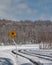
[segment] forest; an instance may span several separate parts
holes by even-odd
[[[40,42],[45,43],[52,43],[52,21],[48,20],[43,20],[45,21],[41,20],[33,21],[28,20],[22,21],[23,20],[19,21],[14,21],[8,20],[2,19],[4,20],[0,20],[0,41],[0,45],[3,45],[1,43],[4,43],[4,45],[8,45],[13,44],[13,42],[11,38],[9,36],[9,32],[12,30],[16,31],[17,34],[15,38],[14,39],[17,44],[31,44],[32,43],[33,44],[42,43]]]

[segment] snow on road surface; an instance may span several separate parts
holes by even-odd
[[[9,50],[8,49],[5,49],[5,47],[4,48],[1,47],[0,48],[1,51],[0,51],[0,60],[1,60],[1,58],[6,58],[6,60],[4,59],[6,63],[4,64],[4,62],[2,62],[2,64],[0,64],[0,65],[9,65],[9,62],[11,63],[10,65],[16,65],[16,61],[15,61],[15,55],[14,55],[11,53],[11,50],[9,46]],[[9,60],[7,61],[7,60]],[[8,62],[8,61],[10,61]],[[8,62],[8,64],[7,63]]]
[[[16,47],[13,45],[9,45],[11,46],[0,46],[0,65],[32,65],[34,64],[27,59],[23,57],[19,56],[18,55],[16,59],[16,55],[14,55],[11,51],[15,49],[16,49]],[[37,49],[38,47],[37,48],[36,45],[35,46],[35,47],[34,47],[34,44],[33,46],[30,45],[30,46],[28,44],[28,46],[26,45],[20,45],[22,46],[18,45],[17,46],[17,49],[21,49],[30,48],[30,47],[31,46],[31,47],[31,48],[35,48],[36,46]]]
[[[37,65],[35,64],[34,64],[26,58],[19,56],[17,56],[11,52],[12,50],[16,49],[16,47],[13,45],[9,45],[11,46],[0,46],[0,65]],[[26,57],[27,57],[33,60],[34,61],[38,62],[39,64],[40,65],[41,62],[42,65],[52,65],[52,61],[47,60],[35,57],[30,55],[25,55],[27,54],[20,53],[17,51],[17,53],[18,53],[25,56]],[[40,52],[39,47],[39,45],[36,45],[33,44],[29,45],[17,45],[17,49],[18,50],[22,49],[22,50],[26,49],[24,50],[29,50],[29,49],[33,50],[32,53],[34,52],[34,50],[38,52],[39,50]],[[15,52],[16,52],[16,51],[15,50]],[[43,54],[43,51],[42,52]],[[42,63],[43,63],[44,64],[42,64]]]
[[[5,58],[7,58],[11,60],[10,62],[14,64],[15,65],[20,65],[24,64],[25,65],[25,63],[28,63],[28,65],[30,64],[33,65],[30,61],[22,57],[19,56],[15,57],[17,56],[13,54],[12,55],[11,50],[5,50],[7,51],[3,51],[0,53],[0,57]],[[5,63],[5,65],[6,65],[6,64]]]
[[[33,60],[33,61],[38,63],[40,65],[52,65],[52,61],[46,60],[47,59],[38,58],[38,57],[25,54],[18,52],[16,53],[19,54],[28,58]],[[15,50],[14,52],[16,52]]]
[[[47,57],[41,58],[41,57],[38,57],[35,55],[34,56],[30,54],[27,52],[27,54],[26,54],[26,51],[23,51],[23,49],[22,49],[22,53],[17,51],[17,52],[14,50],[14,52],[23,56],[27,57],[27,58],[31,59],[32,61],[37,62],[39,65],[52,65],[52,60],[45,59]],[[29,51],[28,49],[27,50]],[[43,52],[43,49],[42,52]],[[25,50],[26,50],[26,49]],[[33,50],[33,49],[32,49]],[[35,52],[35,51],[34,51]],[[50,59],[51,59],[51,58]]]

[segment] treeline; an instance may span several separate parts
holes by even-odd
[[[12,30],[16,31],[17,35],[15,39],[16,43],[19,44],[23,44],[30,43],[28,44],[33,43],[38,43],[43,42],[44,44],[44,42],[48,43],[52,43],[52,21],[47,20],[45,21],[40,20],[36,21],[27,21],[29,20],[21,21],[23,20],[19,21],[14,21],[8,20],[2,19],[4,20],[0,20],[0,43],[3,43],[6,45],[13,44],[13,42],[11,38],[9,36],[9,32]],[[2,45],[3,44],[1,44],[1,45]]]

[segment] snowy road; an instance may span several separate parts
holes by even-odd
[[[49,54],[47,52],[42,54],[42,52],[41,54],[39,49],[39,53],[37,52],[35,52],[35,49],[33,53],[32,51],[34,50],[29,51],[31,50],[20,50],[21,53],[33,56],[38,57],[44,59],[51,61],[52,61],[52,55],[50,55],[52,52],[52,51],[49,52],[48,50]],[[46,51],[41,50],[44,52]],[[37,51],[37,50],[36,49],[36,51]],[[51,52],[51,53],[50,54],[50,52]]]
[[[26,51],[26,50],[30,51],[27,49],[24,50],[23,48],[22,50],[16,51],[18,52],[14,51],[15,54],[16,52],[16,54],[29,59],[30,60],[35,64],[38,65],[52,65],[52,58],[39,55],[38,56],[36,55],[32,55],[33,53],[32,54]]]
[[[11,53],[11,52],[13,48],[11,47],[10,47],[6,46],[8,47],[2,46],[0,48],[0,65],[16,65],[15,56],[15,55]]]
[[[0,65],[34,65],[32,62],[27,59],[23,57],[19,56],[15,57],[17,56],[11,52],[11,51],[15,49],[15,46],[0,46]],[[17,47],[18,49],[22,48],[24,48],[19,46]]]
[[[52,54],[52,50],[47,51],[47,50],[39,50],[39,48],[38,47],[34,47],[34,45],[33,46],[27,46],[27,45],[25,46],[25,45],[22,45],[22,46],[17,46],[17,51],[15,50],[16,49],[15,46],[0,46],[0,65],[52,65],[52,55],[49,54]],[[50,57],[45,57],[46,55],[49,55]],[[45,55],[45,56],[42,56],[42,55]],[[48,59],[45,59],[45,58],[48,58]],[[51,60],[48,60],[48,59],[51,59]],[[12,51],[14,51],[12,52]],[[39,53],[37,54],[37,53]],[[40,56],[38,57],[38,56]],[[42,57],[44,57],[42,58]],[[36,45],[35,45],[36,46]],[[16,55],[17,54],[17,55]],[[39,54],[39,55],[38,54]],[[41,57],[40,57],[41,56]],[[51,57],[51,58],[50,57]]]

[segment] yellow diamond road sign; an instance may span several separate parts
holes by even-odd
[[[11,31],[10,33],[9,31],[9,35],[11,38],[15,38],[16,36],[16,32],[15,31]]]

